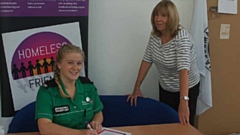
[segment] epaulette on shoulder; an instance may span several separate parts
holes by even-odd
[[[57,85],[55,81],[55,79],[51,79],[51,80],[45,82],[42,86],[46,88],[58,86]]]
[[[88,83],[93,84],[93,83],[90,79],[86,77],[82,77],[80,76],[79,78],[82,84],[83,83]]]

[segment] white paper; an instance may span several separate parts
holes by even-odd
[[[218,0],[218,13],[222,13],[233,14],[237,14],[237,0]]]
[[[101,132],[100,131],[99,135],[133,135],[131,133],[125,132],[119,130],[115,130],[110,128],[103,128]]]
[[[221,24],[220,33],[220,39],[229,39],[230,35],[230,24]]]

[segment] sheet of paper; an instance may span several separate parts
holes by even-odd
[[[230,24],[221,24],[220,33],[220,39],[229,39],[230,35]]]
[[[224,13],[233,14],[237,14],[237,8],[238,4],[237,6],[237,0],[218,0],[218,13]]]
[[[115,130],[110,128],[103,128],[101,132],[100,131],[99,135],[133,135],[131,133],[125,132],[119,130]]]

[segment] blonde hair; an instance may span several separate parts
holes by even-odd
[[[153,10],[151,16],[151,18],[152,30],[153,28],[152,33],[154,35],[161,36],[162,34],[157,28],[155,24],[154,17],[155,19],[155,14],[158,14],[159,12],[168,16],[167,32],[172,36],[170,37],[175,37],[177,35],[179,28],[180,24],[179,23],[180,21],[178,12],[176,7],[174,3],[169,0],[163,0],[157,4]]]
[[[84,52],[78,47],[74,45],[68,44],[66,44],[62,46],[58,51],[56,57],[56,61],[54,65],[54,77],[55,81],[59,88],[59,92],[62,97],[64,98],[68,98],[69,96],[65,94],[61,86],[59,79],[60,69],[59,69],[57,64],[60,63],[65,56],[66,54],[74,52],[74,53],[78,53],[82,55],[82,56],[84,60]]]

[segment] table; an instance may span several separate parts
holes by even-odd
[[[132,133],[132,135],[203,135],[202,133],[192,126],[190,125],[182,125],[178,123],[174,124],[166,124],[148,125],[139,126],[135,126],[117,127],[112,129],[114,129],[123,131]]]
[[[165,124],[147,125],[133,126],[117,127],[113,127],[113,129],[119,130],[132,133],[132,135],[203,135],[202,133],[197,130],[197,129],[190,125],[182,125],[178,123],[174,123],[172,124]],[[31,133],[20,133],[6,134],[9,135],[39,135],[41,134],[37,132],[33,132]]]

